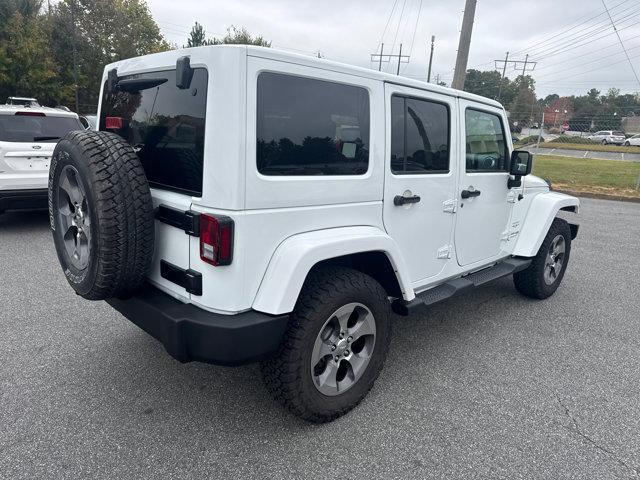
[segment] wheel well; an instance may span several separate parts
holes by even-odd
[[[312,270],[328,266],[341,266],[353,269],[368,275],[375,279],[385,290],[390,297],[402,298],[402,292],[394,269],[386,253],[379,251],[373,251],[369,252],[361,252],[333,258],[318,262],[312,269]]]

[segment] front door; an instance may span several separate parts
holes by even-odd
[[[385,91],[387,132],[386,149],[384,198],[384,222],[387,232],[398,244],[405,259],[414,288],[426,283],[425,279],[438,275],[452,257],[452,236],[454,221],[455,201],[457,144],[451,140],[456,123],[457,110],[455,98],[400,86],[385,84]]]
[[[459,208],[456,218],[455,241],[458,263],[463,266],[489,260],[501,254],[508,225],[514,195],[508,190],[509,148],[506,135],[507,131],[503,110],[490,107],[482,107],[464,100],[460,100],[460,109],[462,149],[459,187],[457,193]]]

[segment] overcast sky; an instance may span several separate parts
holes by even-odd
[[[370,53],[379,51],[382,40],[388,52],[393,44],[395,54],[403,43],[403,52],[411,55],[409,63],[401,66],[401,74],[426,79],[430,37],[437,36],[432,72],[450,85],[452,77],[465,0],[261,0],[147,0],[152,12],[168,41],[181,46],[185,43],[191,26],[197,21],[203,24],[209,36],[222,36],[229,25],[244,26],[253,34],[261,34],[276,47],[311,54],[320,51],[325,58],[371,68]],[[640,92],[640,84],[637,80],[606,14],[601,0],[478,0],[468,68],[494,69],[494,59],[504,58],[506,51],[510,51],[512,60],[524,60],[527,53],[538,62],[532,74],[536,80],[538,97],[557,92],[562,95],[583,93],[593,86],[604,92],[612,86],[624,92]],[[640,75],[640,0],[605,0],[635,69]],[[517,74],[510,64],[506,74],[513,78]],[[396,66],[386,64],[386,68],[395,73]]]

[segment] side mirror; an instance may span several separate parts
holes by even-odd
[[[531,173],[533,161],[533,156],[530,152],[521,150],[516,150],[512,152],[511,159],[510,169],[509,173],[516,178],[509,180],[508,188],[517,187],[521,185],[521,177],[528,175]]]
[[[87,118],[83,116],[80,116],[78,117],[81,124],[84,128],[86,130],[87,130],[91,129],[91,125]]]

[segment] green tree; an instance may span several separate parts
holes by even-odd
[[[203,26],[196,21],[191,30],[187,43],[186,47],[197,47],[201,46],[212,45],[213,41],[206,38],[206,33]]]
[[[500,87],[501,74],[496,71],[481,71],[473,69],[467,70],[467,73],[464,88],[465,91],[490,98],[497,98]],[[509,83],[509,79],[504,79],[503,88],[505,87],[505,83]]]
[[[4,39],[0,44],[0,102],[4,101],[8,96],[33,96],[45,103],[56,103],[57,92],[68,90],[61,82],[50,50],[48,25],[43,16],[26,17],[16,10],[8,20],[3,32]]]
[[[253,45],[267,47],[271,47],[271,41],[266,41],[262,35],[254,37],[243,27],[239,29],[233,25],[228,28],[225,36],[220,39],[214,38],[211,43],[215,45],[224,44],[238,44]]]
[[[169,44],[165,41],[144,0],[63,0],[53,8],[50,16],[51,28],[51,42],[55,61],[59,69],[59,75],[66,84],[73,84],[73,45],[75,41],[81,112],[95,112],[98,102],[98,97],[104,67],[108,64],[123,59],[164,51],[170,49]],[[64,91],[60,101],[69,104],[73,104],[73,96]]]

